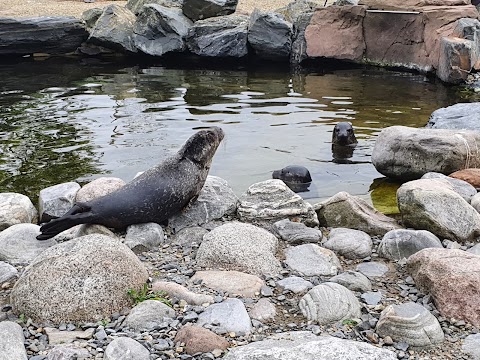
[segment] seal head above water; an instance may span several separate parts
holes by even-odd
[[[121,188],[111,193],[84,203],[77,203],[64,215],[45,224],[40,228],[41,234],[37,236],[37,240],[46,240],[76,225],[85,223],[100,224],[110,228],[121,229],[133,224],[150,222],[165,223],[173,215],[179,212],[198,197],[207,177],[213,157],[224,135],[223,129],[216,127],[212,127],[198,132],[191,136],[176,154],[168,158],[158,165],[148,170]]]
[[[335,125],[332,136],[332,144],[345,146],[348,145],[357,145],[357,140],[355,136],[353,128],[351,123],[347,122],[340,122]]]
[[[295,165],[290,165],[281,169],[273,171],[272,176],[273,179],[279,179],[283,181],[292,191],[297,192],[302,192],[307,191],[309,186],[311,185],[312,179],[309,170],[303,166]]]

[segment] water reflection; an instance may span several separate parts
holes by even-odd
[[[138,172],[155,165],[172,153],[196,130],[216,123],[227,133],[224,142],[218,150],[210,173],[225,178],[239,195],[252,183],[269,179],[272,171],[293,163],[307,167],[313,180],[308,192],[301,195],[313,202],[330,196],[341,190],[366,197],[370,185],[379,175],[370,163],[370,157],[376,135],[384,127],[393,125],[424,126],[433,110],[457,102],[453,91],[420,75],[369,69],[338,70],[319,74],[291,74],[285,71],[267,70],[238,71],[173,69],[160,66],[130,66],[100,63],[86,66],[76,63],[46,63],[0,65],[0,73],[4,80],[0,86],[0,179],[3,191],[17,191],[35,198],[42,187],[71,180],[85,181],[107,173],[129,181]],[[351,121],[359,142],[355,152],[332,151],[331,137],[334,125],[340,121]]]

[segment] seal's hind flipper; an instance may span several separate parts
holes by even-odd
[[[79,203],[73,206],[66,214],[59,218],[51,220],[50,222],[46,223],[40,227],[41,234],[37,236],[37,240],[46,240],[51,238],[63,231],[64,231],[76,225],[87,223],[91,217],[91,212],[90,214],[91,207],[85,204]]]

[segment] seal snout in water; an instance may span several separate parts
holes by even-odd
[[[283,181],[292,191],[297,192],[302,192],[307,191],[309,186],[311,185],[312,179],[310,173],[307,168],[297,165],[290,165],[281,169],[273,171],[272,176],[273,179],[279,179]]]
[[[347,122],[340,122],[335,125],[332,136],[332,144],[341,145],[345,146],[346,145],[352,145],[357,144],[357,140],[355,136],[353,128],[351,123]]]
[[[37,240],[46,240],[76,225],[87,223],[100,224],[110,228],[121,229],[133,224],[151,222],[164,223],[173,215],[179,212],[198,197],[207,177],[213,157],[224,136],[223,130],[218,127],[212,127],[198,132],[191,136],[176,154],[166,159],[158,165],[148,170],[121,188],[111,193],[84,203],[77,203],[64,215],[45,224],[40,228],[41,234],[37,236]]]

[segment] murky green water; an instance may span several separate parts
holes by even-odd
[[[313,182],[309,192],[301,195],[313,202],[343,191],[367,197],[374,179],[382,177],[369,162],[375,139],[381,128],[393,125],[423,127],[433,110],[461,101],[453,90],[422,75],[374,69],[350,69],[300,75],[291,73],[288,69],[216,70],[176,69],[159,66],[137,66],[113,64],[86,64],[75,61],[63,62],[50,60],[42,62],[29,62],[0,65],[0,192],[11,191],[27,194],[35,201],[41,188],[72,180],[84,182],[106,174],[129,181],[138,172],[157,164],[168,155],[174,153],[195,130],[214,124],[224,129],[226,138],[216,154],[210,174],[225,178],[237,193],[241,194],[253,183],[271,178],[271,172],[290,164],[304,165],[310,170]],[[332,128],[337,121],[352,121],[359,143],[351,157],[343,163],[332,162],[331,141]]]

